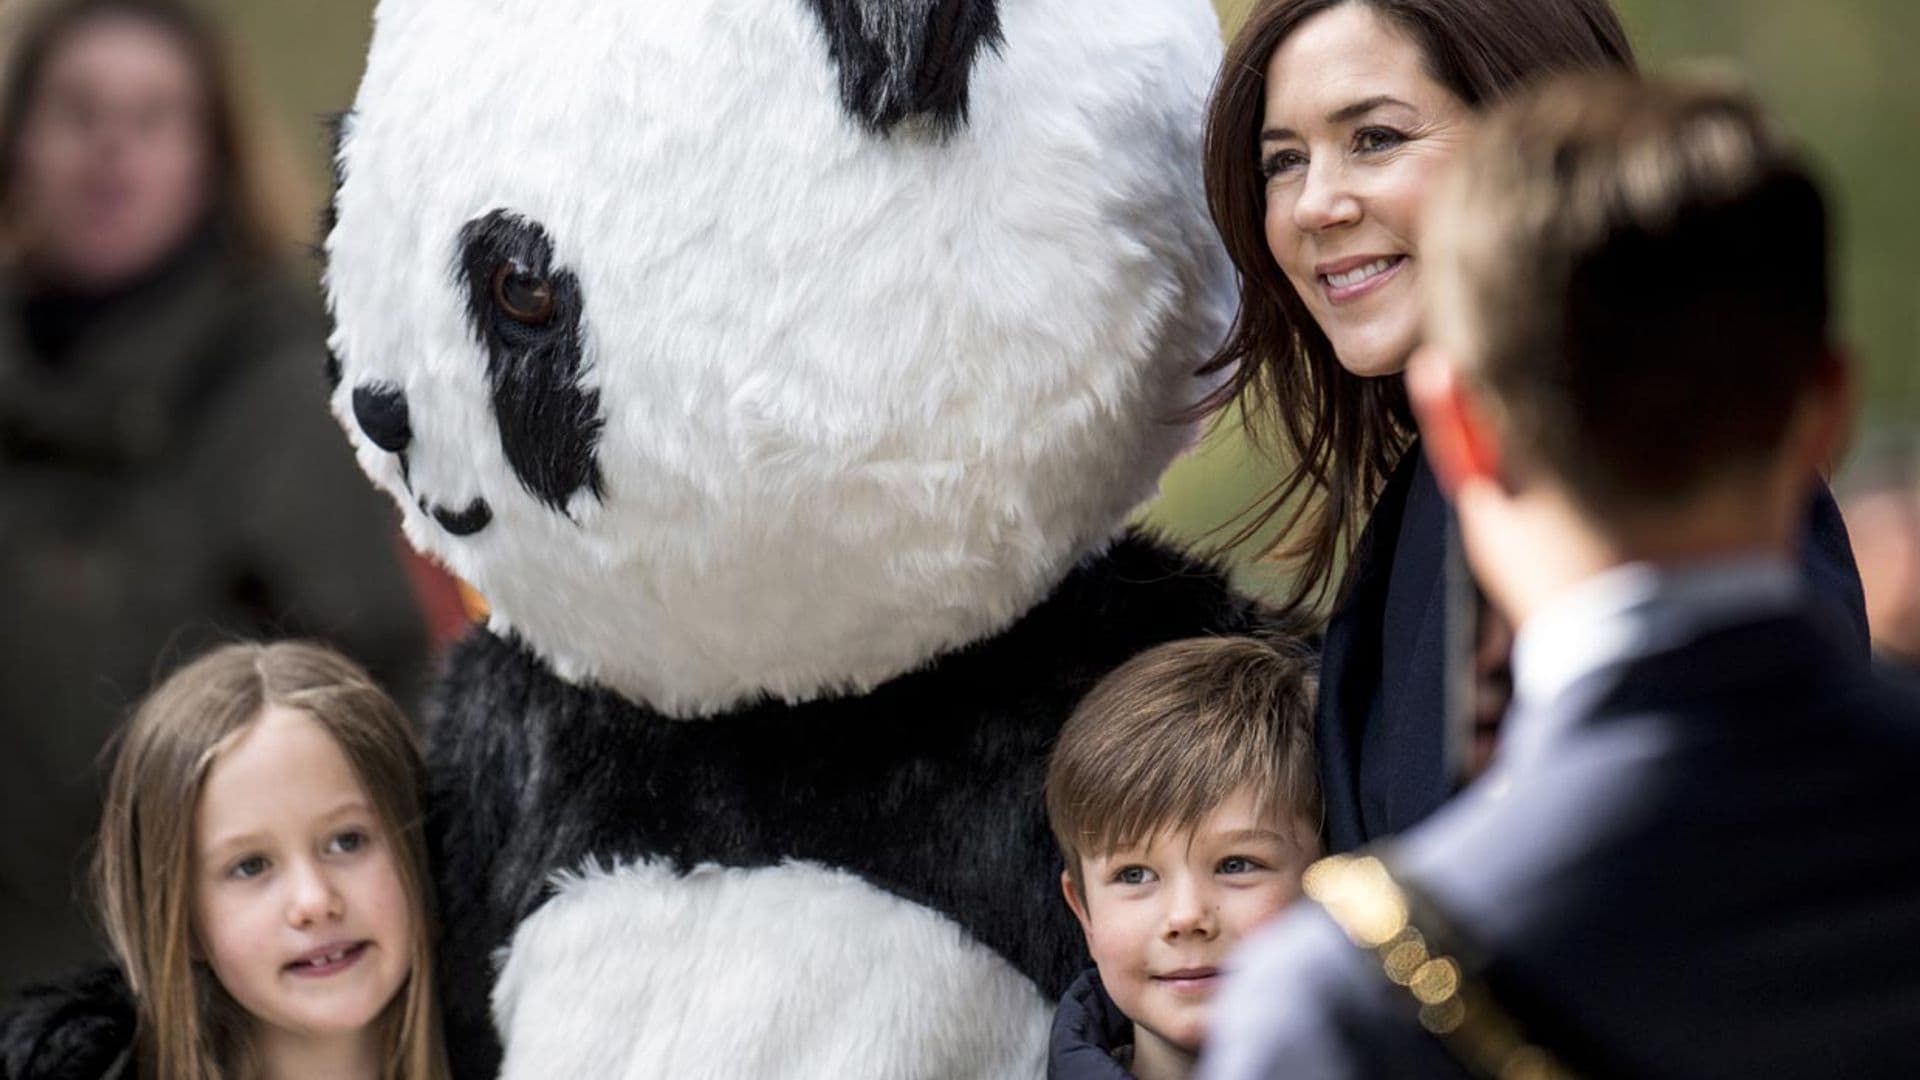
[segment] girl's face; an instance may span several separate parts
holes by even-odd
[[[227,992],[256,1019],[262,1040],[312,1041],[373,1036],[372,1024],[394,998],[409,974],[416,928],[398,869],[399,853],[336,741],[304,711],[269,707],[211,766],[195,816],[194,931],[204,959]]]
[[[1471,112],[1464,103],[1427,74],[1420,46],[1364,4],[1347,3],[1310,17],[1276,49],[1269,63],[1260,152],[1266,183],[1266,237],[1276,263],[1330,342],[1343,368],[1359,376],[1389,375],[1401,371],[1416,342],[1420,320],[1416,226],[1430,185],[1465,135]]]
[[[183,242],[203,214],[210,170],[205,94],[191,62],[167,33],[134,17],[100,16],[72,33],[48,58],[23,125],[15,181],[19,204],[15,209],[27,254],[48,276],[80,287],[109,288],[148,270]]]

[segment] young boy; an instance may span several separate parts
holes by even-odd
[[[1063,892],[1083,928],[1097,970],[1086,971],[1065,996],[1054,1025],[1049,1076],[1055,1080],[1182,1080],[1192,1069],[1223,963],[1236,943],[1297,896],[1302,870],[1319,852],[1319,792],[1312,740],[1315,682],[1312,655],[1300,647],[1238,637],[1193,639],[1164,644],[1119,667],[1093,689],[1065,725],[1051,760],[1046,788],[1048,815],[1064,856]]]
[[[1421,229],[1431,307],[1427,343],[1406,372],[1426,451],[1458,514],[1465,552],[1492,603],[1513,621],[1515,698],[1491,769],[1472,788],[1381,852],[1318,864],[1305,884],[1309,898],[1252,946],[1217,1004],[1204,1071],[1209,1080],[1350,1076],[1910,1077],[1919,1075],[1920,801],[1920,702],[1876,681],[1854,651],[1850,634],[1798,573],[1808,501],[1847,428],[1850,373],[1829,329],[1827,218],[1820,189],[1756,104],[1723,86],[1586,75],[1510,103],[1482,123]]]

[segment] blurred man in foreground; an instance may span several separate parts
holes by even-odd
[[[1792,567],[1806,499],[1848,422],[1850,373],[1828,338],[1828,226],[1819,190],[1746,97],[1724,89],[1590,76],[1557,85],[1491,119],[1429,220],[1425,248],[1434,265],[1428,346],[1409,369],[1409,387],[1437,476],[1457,507],[1469,560],[1492,601],[1516,625],[1515,701],[1491,770],[1461,798],[1390,846],[1310,870],[1305,906],[1251,948],[1220,1006],[1203,1074],[1217,1078],[1379,1075],[1912,1076],[1920,1062],[1920,962],[1920,784],[1920,704],[1877,682],[1804,596]]]

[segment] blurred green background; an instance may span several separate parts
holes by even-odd
[[[1614,0],[1648,69],[1709,58],[1729,62],[1748,77],[1825,170],[1840,207],[1841,298],[1845,334],[1866,368],[1863,426],[1869,429],[1906,428],[1920,420],[1920,200],[1920,75],[1911,51],[1920,41],[1920,3],[1907,0]],[[349,104],[370,29],[371,0],[209,0],[227,19],[270,112],[281,119],[319,193],[324,184],[325,150],[318,119]],[[1202,538],[1255,498],[1272,476],[1271,466],[1252,457],[1228,425],[1170,473],[1161,499],[1146,514],[1151,521],[1183,537]],[[1216,0],[1230,34],[1254,0]],[[1271,589],[1277,580],[1269,571],[1243,568],[1250,586]]]

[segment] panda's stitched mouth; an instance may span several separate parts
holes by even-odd
[[[436,505],[430,505],[424,498],[419,501],[420,509],[431,517],[452,536],[463,537],[472,535],[483,529],[491,522],[492,516],[491,508],[483,498],[476,498],[463,509],[455,511]]]

